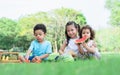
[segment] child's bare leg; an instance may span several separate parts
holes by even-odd
[[[19,56],[19,60],[22,62],[24,62],[29,63],[30,61],[25,59],[24,56]]]
[[[71,56],[72,54],[72,57],[76,57],[75,51],[74,53],[72,50],[68,52]]]
[[[19,56],[19,60],[22,62],[25,62],[25,58],[23,56]]]
[[[33,64],[36,60],[34,57],[32,60]]]
[[[42,60],[35,57],[32,59],[33,64],[34,63],[40,63]]]
[[[59,53],[60,55],[64,54],[64,52],[60,50],[59,49]]]

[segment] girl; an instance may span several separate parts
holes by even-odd
[[[95,36],[95,34],[92,28],[88,25],[84,26],[83,26],[80,32],[80,38],[81,38],[85,36],[87,36],[87,40],[88,38],[87,42],[82,42],[84,43],[80,44],[79,48],[80,47],[79,49],[82,56],[85,57],[83,56],[90,58],[92,56],[93,56],[98,59],[100,58],[100,54],[97,48],[96,44],[94,40]]]
[[[69,23],[68,21],[65,27],[65,33],[66,39],[61,47],[59,51],[60,54],[63,55],[69,54],[73,56],[74,57],[76,57],[77,56],[79,52],[78,47],[75,43],[75,40],[79,38],[78,35],[81,35],[79,34],[80,30],[80,26],[73,21],[69,21]]]

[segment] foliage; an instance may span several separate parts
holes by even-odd
[[[18,31],[16,25],[17,27],[17,22],[14,21],[10,19],[6,18],[0,18],[0,48],[5,49],[11,48],[14,44],[16,42],[14,40]]]
[[[27,32],[26,36],[21,36],[19,35],[20,31],[19,33],[20,29],[20,26],[18,26],[17,22],[14,21],[10,19],[6,18],[1,18],[0,21],[0,33],[1,31],[0,36],[0,40],[1,44],[0,42],[0,48],[3,49],[8,50],[12,48],[17,47],[19,48],[19,50],[22,50],[26,48],[27,47],[28,47],[28,44],[25,44],[25,42],[29,42],[30,40],[27,36],[30,34],[28,33]],[[20,48],[24,46],[25,48],[20,49]]]
[[[114,27],[107,29],[98,31],[96,34],[98,35],[96,35],[97,37],[96,38],[98,46],[101,51],[119,51],[120,47],[119,43],[120,45],[120,39],[119,41],[120,35],[120,31],[119,33],[120,27]]]
[[[65,25],[68,21],[72,21],[72,20],[81,25],[81,26],[85,24],[86,24],[86,20],[82,13],[79,11],[73,10],[75,9],[62,8],[60,9],[56,9],[52,11],[49,12],[51,18],[51,22],[48,26],[48,36],[52,37],[47,39],[50,39],[53,45],[53,49],[56,50],[58,50],[60,47],[62,43],[65,39]],[[54,35],[51,35],[52,34]]]
[[[109,9],[111,13],[110,17],[110,21],[109,21],[111,25],[118,26],[120,26],[120,0],[106,0],[106,8],[108,8]]]
[[[0,49],[4,49],[11,50],[9,49],[22,50],[27,50],[30,44],[30,42],[34,39],[33,32],[33,28],[36,24],[41,23],[45,24],[47,28],[47,34],[46,39],[50,41],[51,41],[53,48],[54,51],[58,50],[60,47],[62,43],[65,39],[65,25],[68,21],[72,20],[76,22],[81,26],[87,23],[85,18],[83,14],[79,11],[78,11],[71,9],[65,8],[62,8],[58,9],[52,10],[48,12],[40,12],[33,14],[27,15],[22,17],[17,21],[12,20],[8,18],[0,18]],[[119,37],[120,39],[120,31],[119,33],[120,27],[116,26],[115,28],[115,26],[109,29],[104,29],[97,31],[96,36],[97,36],[96,39],[98,46],[101,51],[112,51],[119,50],[120,46],[119,44],[120,42]],[[115,5],[108,5],[109,9],[110,9]],[[116,22],[118,22],[119,19],[118,18]],[[113,0],[112,2],[114,2]]]
[[[26,15],[22,17],[16,22],[10,19],[6,18],[1,18],[0,21],[0,29],[1,27],[0,32],[1,30],[0,37],[1,39],[0,40],[1,44],[0,42],[0,48],[5,49],[15,49],[16,47],[21,49],[21,48],[25,50],[27,50],[29,46],[31,41],[34,39],[33,36],[33,28],[36,24],[41,23],[45,24],[47,28],[47,34],[46,39],[50,41],[51,41],[53,48],[53,50],[57,50],[61,47],[60,46],[65,39],[64,30],[66,29],[64,28],[66,23],[71,20],[72,20],[76,22],[81,25],[85,24],[86,22],[86,20],[83,14],[79,11],[77,11],[73,9],[63,8],[58,9],[52,10],[48,12],[40,12],[33,14]]]

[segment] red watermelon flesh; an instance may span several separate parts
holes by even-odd
[[[86,41],[87,40],[87,36],[85,36],[79,39],[75,40],[75,43],[82,43]]]

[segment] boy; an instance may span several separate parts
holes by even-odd
[[[23,62],[28,62],[30,59],[30,61],[35,62],[41,62],[41,60],[47,60],[47,56],[48,57],[51,52],[52,54],[52,47],[50,42],[45,40],[46,39],[44,39],[46,35],[46,30],[47,32],[46,27],[44,24],[37,24],[34,28],[34,35],[36,39],[32,41],[30,46],[27,52],[26,53],[25,57],[23,58],[22,59]],[[30,56],[30,53],[32,53],[32,56]],[[28,61],[26,61],[27,59]]]

